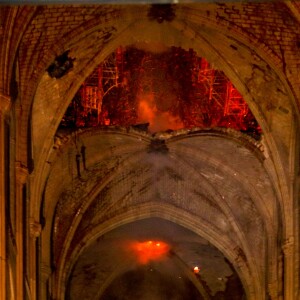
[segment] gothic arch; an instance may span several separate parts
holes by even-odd
[[[289,153],[288,149],[298,129],[295,120],[296,110],[293,103],[293,97],[277,66],[267,59],[260,49],[251,47],[249,43],[236,34],[234,39],[229,39],[223,31],[217,25],[207,21],[199,20],[195,17],[190,23],[181,21],[187,16],[183,12],[172,24],[152,24],[151,32],[144,39],[149,38],[150,41],[162,41],[185,48],[192,46],[197,52],[202,53],[210,61],[222,69],[237,87],[248,103],[263,129],[264,136],[263,140],[268,163],[268,171],[275,183],[279,179],[279,184],[274,187],[281,206],[284,229],[283,237],[287,240],[294,235],[294,225],[286,216],[293,214],[293,210],[291,197],[293,193],[288,184],[290,175],[295,171],[289,168],[294,162],[293,153]],[[101,49],[89,50],[92,40],[87,38],[78,45],[72,41],[68,42],[64,49],[71,45],[70,56],[84,52],[81,47],[84,41],[85,50],[94,51],[90,53],[88,59],[77,57],[78,63],[67,77],[58,80],[52,79],[45,73],[42,77],[36,92],[33,108],[33,116],[34,128],[39,128],[39,133],[33,132],[34,140],[40,142],[35,147],[35,154],[41,150],[40,156],[36,155],[37,166],[32,175],[35,188],[32,196],[31,207],[31,215],[38,220],[41,193],[50,169],[45,162],[51,154],[53,143],[53,138],[60,121],[67,106],[83,81],[92,70],[111,52],[119,45],[131,45],[141,40],[138,31],[141,18],[127,27],[118,35]],[[262,99],[264,84],[269,82],[274,79],[280,86],[280,90],[271,96],[280,98],[276,108],[272,108],[272,120],[267,105]],[[46,99],[52,97],[52,110],[45,111],[46,117],[54,114],[57,118],[51,118],[43,124],[36,117],[36,112],[47,103]],[[213,44],[213,40],[219,37],[223,44],[218,50]],[[102,25],[97,25],[88,30],[91,35],[95,34]],[[170,30],[175,34],[167,42],[163,39]],[[238,65],[233,65],[233,57],[236,50],[238,54]],[[282,128],[275,120],[281,120],[280,124],[284,123],[288,124],[286,128]],[[44,140],[39,139],[46,130],[48,133]],[[44,90],[46,85],[49,89],[48,95]],[[252,70],[255,60],[257,65]],[[285,134],[292,131],[291,136]],[[132,16],[128,18],[124,17],[127,22]],[[234,44],[231,49],[227,46]],[[159,31],[160,35],[154,36]],[[209,37],[212,32],[213,38]],[[220,49],[225,50],[222,54]],[[180,39],[175,38],[180,35]],[[197,25],[201,24],[203,28]],[[155,26],[157,31],[153,30]]]

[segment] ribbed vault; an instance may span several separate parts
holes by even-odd
[[[293,207],[291,200],[293,193],[289,185],[289,176],[294,173],[294,154],[290,152],[297,129],[294,110],[293,96],[276,59],[276,53],[268,54],[259,46],[259,41],[235,29],[229,34],[226,28],[221,26],[221,21],[210,18],[211,13],[219,14],[214,4],[206,9],[191,5],[177,6],[172,22],[157,22],[148,17],[148,6],[134,7],[118,7],[110,13],[118,15],[118,19],[108,18],[105,14],[85,21],[84,25],[71,32],[67,31],[57,42],[54,52],[60,54],[68,50],[68,56],[74,60],[74,66],[66,75],[58,79],[50,77],[48,72],[40,71],[32,108],[32,157],[35,163],[35,168],[32,174],[31,213],[34,219],[39,219],[41,207],[43,217],[46,221],[42,236],[42,262],[55,268],[51,279],[53,296],[59,299],[64,297],[75,264],[92,249],[94,241],[110,230],[129,223],[152,217],[158,217],[178,224],[201,236],[220,251],[232,265],[239,277],[249,299],[265,299],[268,289],[282,290],[281,275],[277,268],[282,263],[281,244],[294,234],[294,221],[286,216],[292,215]],[[149,44],[181,47],[187,50],[191,48],[225,73],[243,96],[263,130],[262,140],[258,142],[233,131],[228,130],[184,131],[152,135],[129,128],[102,128],[66,134],[56,130],[71,100],[88,75],[113,51],[120,46],[134,45],[145,42]],[[38,67],[46,69],[53,61],[53,55],[49,55]],[[51,240],[52,250],[48,247]]]
[[[127,130],[121,129],[105,128],[97,130],[93,129],[67,136],[61,135],[60,140],[64,141],[59,149],[57,158],[53,157],[52,170],[49,176],[45,193],[45,204],[51,199],[52,206],[45,207],[45,219],[53,218],[53,224],[46,225],[45,231],[52,240],[53,262],[57,269],[56,278],[60,292],[63,293],[74,265],[83,256],[87,247],[92,247],[94,241],[113,228],[150,217],[157,217],[177,223],[198,234],[220,250],[230,262],[241,279],[249,299],[255,299],[264,288],[266,276],[276,276],[276,265],[272,271],[272,260],[266,270],[266,252],[271,259],[276,243],[272,238],[278,230],[276,214],[278,204],[271,180],[264,163],[263,147],[255,140],[231,130],[184,131],[171,134],[163,133],[152,136],[134,129]],[[75,157],[80,149],[85,150],[85,161],[79,161],[80,175],[78,177],[78,166]],[[230,159],[234,155],[236,160]]]
[[[214,24],[205,19],[202,11],[196,11],[188,23],[186,14],[190,12],[189,8],[183,7],[177,11],[177,18],[171,23],[162,23],[152,22],[143,17],[142,11],[146,16],[147,10],[142,10],[138,19],[132,18],[130,6],[128,10],[124,10],[123,22],[114,22],[113,34],[117,36],[109,42],[103,41],[103,33],[97,38],[102,25],[91,23],[88,32],[83,31],[84,37],[77,32],[68,36],[68,42],[64,47],[70,49],[69,56],[76,58],[73,69],[68,75],[56,80],[45,73],[42,77],[36,93],[33,109],[33,135],[35,142],[33,149],[36,165],[36,172],[38,180],[45,180],[47,172],[43,163],[48,156],[53,142],[53,137],[67,107],[82,82],[105,57],[120,45],[132,45],[142,41],[163,43],[168,46],[175,45],[186,49],[193,48],[199,55],[203,55],[212,64],[223,70],[244,97],[263,130],[268,151],[272,157],[272,161],[277,161],[280,166],[273,174],[274,182],[278,177],[283,182],[279,183],[283,189],[288,189],[287,183],[279,173],[289,174],[288,166],[290,141],[294,122],[294,117],[292,113],[292,107],[285,83],[281,81],[280,77],[266,61],[267,58],[263,57],[244,44],[241,37],[229,37]],[[35,190],[36,196],[41,194],[42,190]],[[290,208],[283,205],[283,209],[288,212]],[[280,197],[286,197],[287,193],[281,193]],[[41,185],[37,183],[36,188],[40,189]],[[49,107],[49,99],[51,99],[51,110]],[[292,224],[288,225],[291,231]],[[268,97],[264,97],[267,91]],[[39,118],[41,111],[43,116]],[[287,203],[281,199],[282,203]]]
[[[299,101],[300,97],[299,60],[300,4],[296,1],[232,1],[184,3],[160,5],[142,4],[6,5],[0,7],[0,235],[0,298],[37,299],[112,298],[120,285],[125,294],[136,300],[142,294],[152,299],[161,294],[167,300],[176,294],[195,299],[246,298],[250,300],[293,300],[299,298]],[[257,140],[229,128],[184,128],[178,131],[148,132],[139,124],[126,123],[127,127],[115,126],[102,126],[86,129],[61,130],[60,124],[74,96],[93,70],[119,49],[131,47],[137,49],[145,47],[152,53],[173,47],[194,53],[208,62],[213,69],[223,72],[245,101],[262,131]],[[118,249],[120,240],[143,242],[151,238],[165,241],[170,247],[163,260],[141,265]],[[199,274],[191,269],[196,261],[202,269]],[[134,282],[135,293],[128,294],[130,282]],[[153,294],[146,293],[148,286],[154,287]],[[239,296],[228,293],[237,289]],[[166,294],[171,288],[174,293]],[[163,285],[169,288],[157,289]]]

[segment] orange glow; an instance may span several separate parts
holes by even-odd
[[[197,266],[195,267],[194,268],[194,273],[197,274],[201,271],[200,270],[198,266]]]
[[[170,48],[160,43],[138,43],[135,47],[119,48],[107,58],[105,62],[101,63],[85,81],[69,106],[61,122],[60,127],[82,128],[101,125],[112,126],[116,125],[125,126],[139,125],[149,123],[149,127],[143,126],[151,133],[169,130],[189,129],[197,127],[204,128],[224,127],[239,130],[257,139],[261,137],[261,129],[251,112],[243,97],[222,71],[215,69],[204,57],[198,57],[196,52],[191,49],[187,51],[181,48],[175,47]]]
[[[149,261],[154,260],[159,260],[164,258],[167,253],[168,253],[170,248],[168,244],[160,241],[146,241],[144,242],[132,242],[131,247],[132,251],[133,250],[138,262],[142,264],[147,264]]]
[[[148,122],[151,124],[152,124],[155,118],[155,116],[157,112],[156,106],[151,103],[150,99],[147,99],[146,97],[146,99],[139,101],[138,111],[139,121],[142,122]]]
[[[156,101],[158,101],[152,93],[144,93],[138,95],[138,123],[149,123],[149,131],[152,132],[162,131],[170,129],[176,130],[185,127],[179,116],[174,116],[168,111],[160,111],[157,107]]]

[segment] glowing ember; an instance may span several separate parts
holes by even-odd
[[[142,264],[147,264],[149,261],[154,260],[159,260],[164,258],[168,253],[170,248],[168,244],[160,241],[147,241],[143,242],[132,242],[131,247],[129,247],[133,250],[138,262]]]
[[[194,268],[194,273],[197,274],[201,271],[200,270],[198,266],[197,266],[195,267]]]

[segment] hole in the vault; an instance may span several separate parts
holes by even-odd
[[[222,71],[215,69],[205,58],[197,56],[194,50],[187,50],[177,47],[168,48],[161,45],[145,43],[125,48],[119,46],[104,62],[100,64],[84,82],[69,106],[62,120],[60,126],[74,129],[83,127],[104,126],[111,125],[116,126],[133,126],[137,129],[151,132],[195,128],[229,127],[249,134],[259,139],[261,133],[261,129],[242,96]]]
[[[71,58],[67,55],[69,55],[69,51],[65,51],[64,53],[56,57],[53,63],[48,67],[47,71],[50,77],[54,78],[58,78],[57,79],[62,77],[69,72],[70,69],[72,69],[73,65],[74,58]]]

